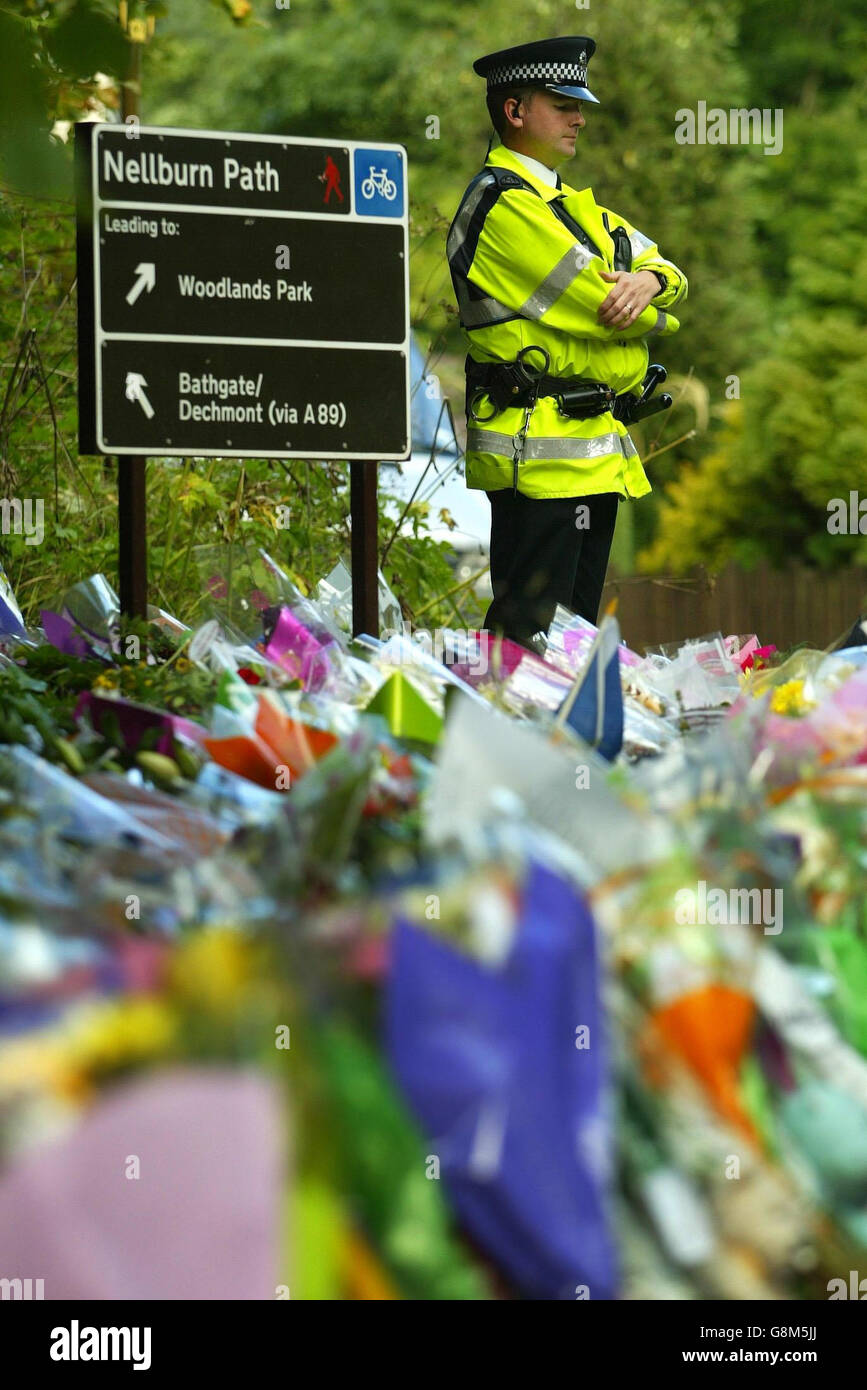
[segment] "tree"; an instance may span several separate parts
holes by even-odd
[[[69,585],[97,571],[115,576],[117,556],[115,483],[110,462],[76,456],[75,238],[71,146],[48,137],[56,121],[84,116],[97,91],[104,108],[117,108],[120,78],[97,77],[99,64],[125,74],[130,46],[107,5],[74,3],[35,5],[33,21],[24,17],[25,5],[0,11],[0,39],[12,34],[13,56],[23,76],[15,89],[23,105],[3,128],[4,178],[10,179],[0,218],[0,495],[43,501],[46,517],[44,541],[31,546],[22,532],[0,535],[0,557],[28,619],[38,621],[40,607],[54,605]],[[203,592],[196,565],[201,546],[243,541],[252,556],[260,545],[272,552],[303,589],[330,570],[349,544],[346,466],[266,460],[185,459],[181,464],[151,459],[147,472],[150,589],[152,600],[186,621],[201,619]],[[450,587],[453,578],[443,548],[421,535],[394,541],[386,572],[410,611]],[[251,12],[246,0],[214,0],[243,27]],[[145,24],[158,7],[129,2],[125,19]],[[431,610],[431,620],[457,613],[450,603]],[[226,25],[215,24],[217,42],[226,40]],[[383,515],[381,533],[385,542],[391,529]],[[21,153],[14,142],[27,135]]]
[[[168,12],[162,0],[2,0],[0,7],[0,173],[8,186],[20,193],[66,198],[69,186],[68,163],[57,140],[50,139],[55,123],[84,118],[97,100],[110,107],[117,104],[117,95],[106,78],[119,85],[127,75],[131,42],[141,42],[153,35],[157,18]],[[252,12],[249,0],[210,0],[210,4],[241,26],[249,22]]]
[[[855,490],[867,497],[867,269],[862,232],[867,218],[867,152],[860,138],[867,109],[867,93],[849,93],[821,114],[792,113],[785,157],[777,175],[782,183],[791,174],[790,213],[778,229],[779,286],[768,353],[742,376],[739,407],[723,408],[724,430],[713,450],[668,488],[657,539],[641,558],[647,568],[680,570],[711,557],[717,567],[732,558],[750,564],[763,554],[776,564],[792,558],[829,568],[853,562],[867,563],[867,539],[859,534],[829,534],[829,503]]]

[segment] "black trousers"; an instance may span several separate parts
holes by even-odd
[[[589,621],[596,622],[616,522],[619,494],[611,493],[571,498],[535,499],[504,489],[487,492],[492,511],[490,566],[494,598],[485,617],[485,627],[527,646],[534,633],[547,630],[558,602]]]

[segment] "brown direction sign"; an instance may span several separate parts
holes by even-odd
[[[79,444],[84,453],[402,459],[410,452],[407,178],[405,150],[397,145],[82,123],[76,127],[79,300]]]

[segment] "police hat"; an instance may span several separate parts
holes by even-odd
[[[586,85],[588,61],[595,51],[596,43],[591,37],[567,36],[528,43],[493,53],[477,60],[473,65],[474,71],[487,79],[487,91],[493,91],[518,86],[539,86],[563,95],[600,104]]]

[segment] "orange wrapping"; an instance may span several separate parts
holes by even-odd
[[[234,736],[222,739],[206,738],[203,743],[212,759],[221,766],[272,791],[276,791],[277,767],[280,761],[266,743],[256,736]]]
[[[277,708],[273,702],[264,696],[260,696],[255,732],[277,755],[275,761],[287,765],[293,779],[300,778],[322,757],[334,747],[338,740],[333,733],[318,729],[291,718]]]
[[[358,1301],[390,1301],[399,1299],[400,1295],[387,1273],[365,1239],[349,1226],[345,1232],[339,1256],[341,1274],[348,1299]]]
[[[682,996],[654,1012],[650,1022],[671,1050],[679,1056],[701,1080],[718,1111],[755,1143],[759,1144],[759,1137],[740,1099],[738,1080],[738,1070],[749,1044],[755,1015],[754,1001],[747,993],[719,984],[711,984],[701,989]]]

